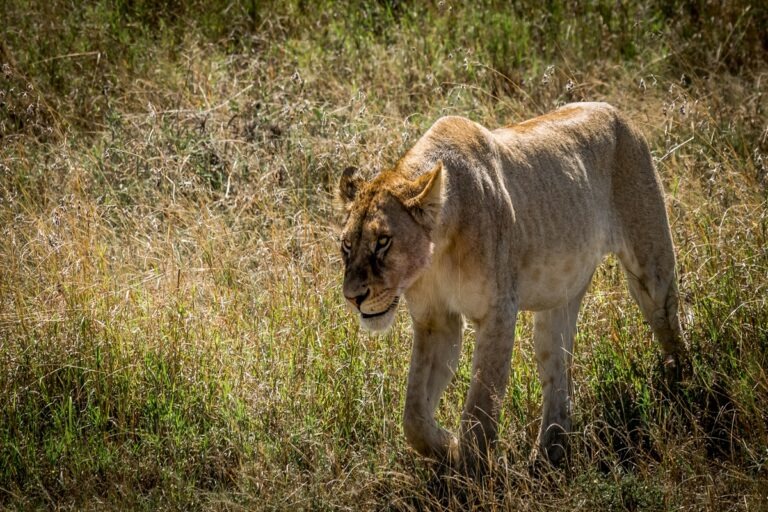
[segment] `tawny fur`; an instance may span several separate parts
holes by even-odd
[[[404,294],[413,323],[414,337],[404,416],[404,432],[411,446],[428,457],[471,464],[485,453],[496,436],[498,412],[508,380],[517,311],[534,310],[534,345],[543,392],[543,408],[537,456],[556,463],[566,455],[572,388],[570,365],[579,306],[596,267],[607,253],[617,254],[628,278],[630,291],[654,331],[672,371],[683,348],[678,320],[674,252],[660,183],[643,137],[612,106],[602,103],[576,103],[526,122],[491,131],[463,117],[446,117],[438,120],[398,163],[366,184],[349,169],[340,182],[340,194],[348,214],[342,235],[345,266],[344,293],[364,326],[376,331],[390,327],[396,312],[397,298]],[[463,318],[473,322],[476,332],[471,379],[458,438],[441,427],[434,420],[435,409],[457,366],[462,340]]]

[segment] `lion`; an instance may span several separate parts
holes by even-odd
[[[543,394],[541,425],[532,459],[558,465],[567,454],[573,388],[570,368],[579,307],[595,270],[608,253],[616,254],[623,268],[630,291],[659,342],[667,374],[679,377],[680,358],[684,352],[679,322],[674,250],[661,185],[642,134],[611,105],[604,103],[572,103],[539,117],[492,131],[468,119],[456,116],[441,117],[391,169],[386,169],[367,182],[358,177],[354,168],[346,169],[340,179],[338,195],[347,214],[340,240],[344,267],[343,294],[364,328],[381,332],[392,326],[400,297],[405,297],[414,332],[403,419],[405,436],[410,446],[425,457],[471,467],[488,455],[497,435],[497,420],[507,384],[518,310],[533,311],[535,356]],[[457,437],[438,425],[434,416],[439,399],[454,375],[461,351],[464,318],[474,324],[476,335],[470,382]]]

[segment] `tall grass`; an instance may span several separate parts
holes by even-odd
[[[581,510],[768,509],[768,189],[766,119],[766,10],[755,2],[603,2],[433,3],[120,1],[28,2],[0,3],[0,506],[9,508],[136,509],[518,509],[564,507]],[[400,421],[410,348],[410,327],[404,312],[392,332],[380,338],[361,332],[342,306],[333,191],[340,169],[355,164],[371,174],[395,161],[441,114],[462,114],[489,126],[508,124],[575,100],[607,100],[624,110],[646,134],[664,182],[676,245],[690,368],[677,391],[664,386],[657,349],[611,258],[599,270],[583,307],[575,357],[576,425],[569,467],[533,478],[526,465],[541,413],[528,315],[520,324],[497,458],[486,482],[438,477],[432,466],[405,447]],[[455,429],[469,378],[470,343],[437,415]]]

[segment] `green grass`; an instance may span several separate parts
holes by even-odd
[[[768,510],[768,141],[766,130],[767,15],[759,2],[553,2],[481,3],[321,2],[138,2],[97,0],[82,4],[11,1],[0,4],[0,372],[0,508],[123,509],[454,509],[695,510]],[[389,334],[380,338],[361,331],[340,300],[341,271],[333,193],[341,169],[351,164],[370,174],[390,165],[441,115],[462,114],[489,126],[509,124],[576,100],[609,100],[634,120],[648,139],[664,184],[678,259],[684,328],[692,359],[686,379],[675,392],[665,387],[658,352],[613,258],[600,268],[584,303],[575,357],[575,431],[569,467],[532,478],[526,466],[539,423],[540,393],[532,354],[530,314],[522,314],[497,456],[488,481],[438,480],[431,465],[407,448],[400,424],[411,338],[405,311]],[[438,411],[439,420],[456,429],[469,378],[472,331],[459,370]]]

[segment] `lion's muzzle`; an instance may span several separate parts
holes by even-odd
[[[359,310],[363,302],[369,297],[370,293],[370,289],[366,288],[364,292],[359,294],[350,296],[346,293],[344,294],[347,301],[355,308]]]

